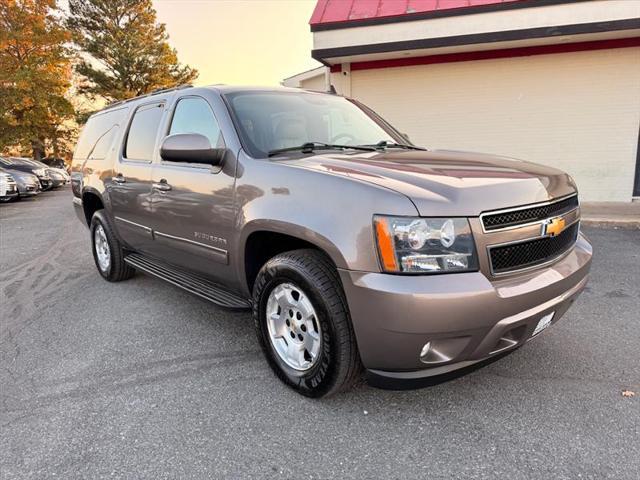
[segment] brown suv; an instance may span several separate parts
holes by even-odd
[[[72,180],[75,207],[80,219],[90,227],[95,261],[100,274],[109,281],[126,280],[137,270],[152,274],[226,308],[252,308],[258,339],[273,370],[287,384],[307,396],[322,396],[344,389],[360,374],[362,364],[373,383],[409,381],[455,370],[519,347],[562,316],[587,283],[592,247],[580,232],[577,187],[568,175],[556,169],[517,160],[474,153],[428,150],[415,146],[379,116],[356,101],[334,95],[287,89],[215,87],[169,89],[114,105],[92,116],[83,130],[74,154]]]

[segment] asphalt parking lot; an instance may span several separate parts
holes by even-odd
[[[226,311],[154,278],[140,274],[125,283],[111,284],[99,277],[91,257],[88,233],[73,214],[69,189],[44,193],[34,200],[0,205],[0,400],[0,479],[27,478],[399,478],[593,478],[638,479],[640,467],[640,231],[587,229],[596,253],[589,287],[560,323],[515,353],[473,372],[427,388],[408,391],[384,391],[362,384],[352,391],[326,400],[308,400],[285,388],[269,371],[255,339],[249,314]],[[636,392],[635,397],[623,397],[624,389]]]

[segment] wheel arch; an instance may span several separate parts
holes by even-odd
[[[342,254],[336,245],[324,236],[307,228],[285,222],[269,220],[265,221],[256,220],[247,225],[242,233],[240,243],[241,261],[238,267],[240,278],[244,279],[244,287],[247,293],[251,295],[253,284],[260,269],[269,259],[278,254],[297,249],[308,248],[314,249],[323,253],[329,258],[336,268],[346,268],[347,264]]]
[[[102,196],[96,189],[92,188],[85,188],[82,193],[82,206],[86,222],[88,226],[90,226],[92,217],[95,212],[101,209],[105,209],[105,202]]]

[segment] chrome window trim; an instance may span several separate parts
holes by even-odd
[[[567,250],[544,262],[526,267],[502,272],[494,272],[493,263],[491,259],[491,250],[494,248],[524,243],[531,241],[547,238],[547,236],[542,234],[534,237],[530,237],[526,239],[521,239],[486,246],[487,259],[491,275],[495,277],[503,276],[525,272],[546,266],[547,266],[559,260],[569,253],[575,245],[576,241],[566,249]],[[576,218],[573,222],[565,226],[565,230],[580,222],[580,218]],[[578,237],[580,234],[580,227],[578,227]]]
[[[481,213],[479,217],[483,233],[487,234],[506,231],[542,223],[547,219],[566,215],[580,208],[579,199],[578,200],[578,206],[570,210],[559,215],[553,215],[545,219],[533,221],[526,223],[520,224],[488,230],[485,228],[484,219],[485,216],[507,213],[523,210],[531,209],[557,203],[573,197],[578,197],[578,193],[576,192],[571,194],[556,198],[552,200],[522,206],[489,211]]]

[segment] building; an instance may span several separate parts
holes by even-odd
[[[310,21],[314,47],[311,55],[330,70],[328,83],[322,67],[287,79],[289,85],[324,90],[329,82],[340,93],[363,101],[408,135],[414,143],[428,147],[489,152],[552,165],[569,172],[577,180],[583,201],[630,201],[640,193],[640,0],[319,0]]]
[[[301,88],[309,90],[322,91],[328,91],[330,79],[330,71],[327,67],[321,66],[286,78],[281,82],[283,86],[297,88]]]

